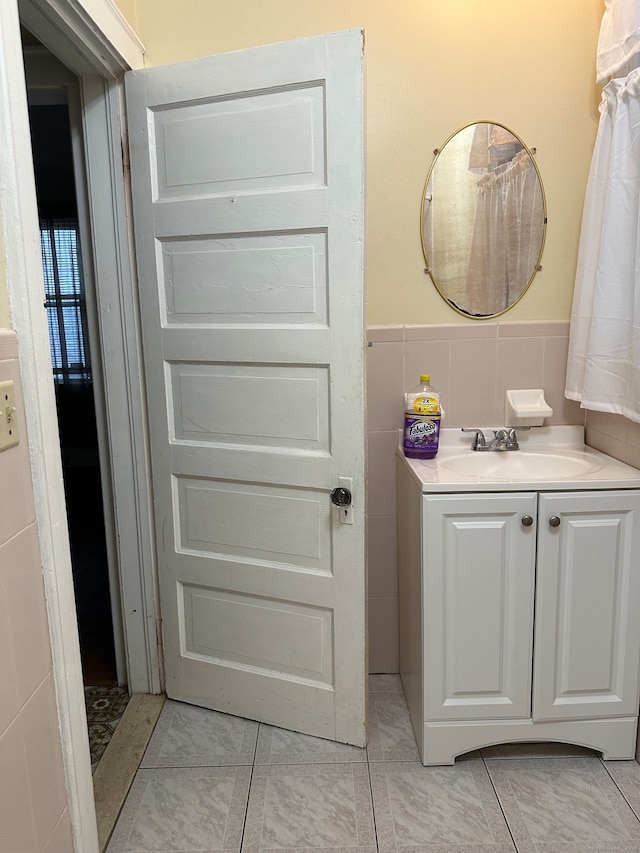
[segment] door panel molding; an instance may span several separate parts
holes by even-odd
[[[167,693],[172,698],[359,746],[365,743],[364,479],[363,150],[362,32],[351,30],[132,72],[126,78],[134,216],[149,413],[154,427],[151,441]],[[352,480],[355,499],[348,524],[342,524],[328,497],[343,476]],[[268,584],[278,566],[309,598],[295,603]],[[244,589],[235,589],[227,567],[234,563],[243,575]]]

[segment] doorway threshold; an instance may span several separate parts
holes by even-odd
[[[94,794],[100,852],[105,850],[118,817],[156,724],[166,698],[164,695],[141,694],[132,696],[93,776]]]

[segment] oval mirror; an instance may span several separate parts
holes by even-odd
[[[487,122],[469,124],[455,133],[438,150],[426,180],[422,204],[422,242],[427,271],[441,296],[452,308],[468,317],[486,319],[504,313],[522,297],[539,269],[546,231],[546,205],[540,175],[531,151],[517,135],[503,125]]]

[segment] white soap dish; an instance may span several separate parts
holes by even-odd
[[[546,402],[543,389],[524,389],[520,390],[507,390],[505,404],[505,426],[542,426],[545,418],[551,417],[553,410]]]

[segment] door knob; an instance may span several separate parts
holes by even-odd
[[[549,520],[549,525],[554,528],[560,527],[561,521],[560,517],[556,516],[552,516]]]
[[[342,487],[338,487],[333,489],[330,495],[330,498],[333,504],[339,507],[347,507],[351,505],[352,499],[351,491],[349,489]]]
[[[521,522],[524,527],[528,527],[532,526],[533,522],[533,520],[532,516],[528,515],[524,515],[521,520]]]

